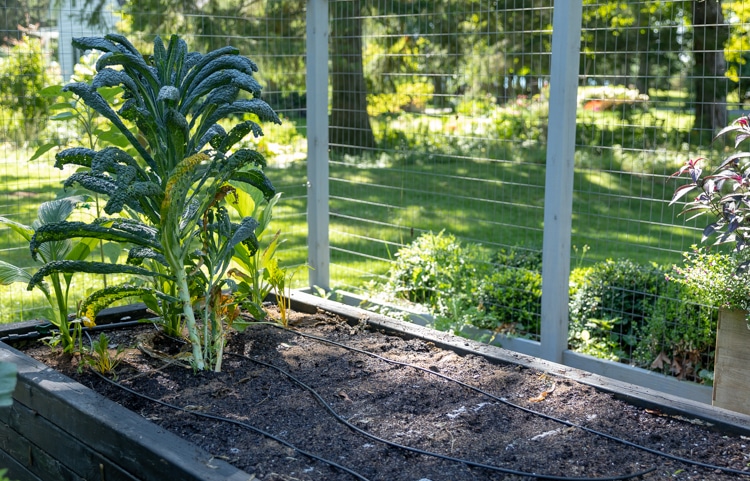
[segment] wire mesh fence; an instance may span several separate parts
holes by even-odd
[[[329,0],[329,155],[331,287],[363,295],[430,303],[436,326],[446,329],[482,328],[487,339],[500,334],[540,340],[542,251],[547,137],[559,124],[549,113],[553,3],[546,0],[399,2],[383,0]],[[719,127],[746,111],[750,20],[743,2],[613,2],[586,0],[583,5],[573,205],[570,345],[579,352],[664,371],[704,383],[701,372],[711,370],[711,333],[716,319],[700,298],[675,288],[664,277],[700,237],[701,226],[676,215],[680,208],[669,205],[676,182],[667,178],[689,157],[718,155],[723,147],[709,141]],[[305,1],[271,0],[252,2],[139,1],[124,4],[89,2],[85,9],[65,1],[33,11],[6,2],[0,74],[3,164],[0,215],[25,225],[33,222],[38,204],[57,195],[64,174],[50,167],[56,149],[86,142],[72,122],[55,120],[56,111],[40,93],[45,86],[67,82],[74,69],[94,68],[68,47],[70,37],[121,31],[146,51],[156,35],[181,34],[193,50],[206,51],[231,44],[258,63],[264,98],[285,120],[252,143],[269,159],[268,176],[284,195],[276,210],[274,227],[287,239],[281,258],[287,265],[302,266],[306,259],[306,154],[307,110],[305,43]],[[0,259],[33,269],[24,244],[9,228],[0,231]],[[7,291],[6,321],[30,316],[42,300],[28,301],[22,288]],[[28,162],[40,145],[58,144],[32,162]]]

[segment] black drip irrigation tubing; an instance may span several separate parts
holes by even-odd
[[[606,477],[572,477],[541,474],[504,468],[452,457],[392,442],[367,432],[349,422],[337,413],[322,397],[318,392],[288,372],[274,365],[239,354],[228,352],[226,354],[242,358],[266,367],[276,370],[313,395],[316,399],[335,419],[356,432],[368,438],[391,447],[451,462],[459,463],[467,466],[489,470],[497,472],[543,480],[558,481],[618,481],[631,479],[643,476],[656,470],[655,468],[628,474]],[[248,423],[213,414],[193,411],[140,393],[109,378],[94,370],[94,373],[107,382],[133,395],[168,408],[194,415],[198,417],[230,423],[242,427],[280,443],[303,455],[345,472],[362,481],[370,480],[351,469],[312,453],[301,449],[291,443]],[[349,350],[349,346],[340,345]],[[350,349],[357,351],[356,347]],[[315,340],[323,340],[321,337]]]
[[[132,389],[106,377],[93,369],[94,373],[102,379],[111,384],[135,396],[174,410],[191,414],[198,417],[224,422],[240,426],[292,449],[298,453],[308,457],[314,460],[319,461],[332,467],[343,471],[362,481],[370,481],[369,479],[354,471],[333,461],[328,460],[315,454],[300,448],[285,440],[252,425],[241,421],[212,414],[199,412],[181,407],[137,392]]]
[[[711,470],[717,470],[727,474],[750,476],[750,472],[705,463],[667,453],[645,446],[566,420],[562,419],[513,403],[505,398],[501,398],[474,386],[441,373],[416,365],[391,359],[371,352],[317,336],[304,333],[278,325],[268,323],[272,326],[307,338],[337,346],[341,348],[373,357],[395,365],[412,368],[460,385],[508,406],[536,416],[590,433],[621,444],[630,447],[671,460]]]
[[[307,391],[338,421],[354,431],[370,439],[388,446],[422,455],[428,456],[447,461],[463,464],[471,467],[484,469],[509,474],[547,480],[570,481],[611,481],[632,479],[652,472],[657,468],[653,468],[635,473],[610,477],[572,477],[549,475],[520,471],[448,456],[393,442],[372,434],[349,422],[336,412],[322,397],[317,391],[284,369],[268,363],[239,354],[229,352],[226,354],[242,358],[277,371],[291,380]]]

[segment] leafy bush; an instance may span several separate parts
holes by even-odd
[[[513,335],[538,335],[540,326],[541,296],[541,251],[512,248],[502,249],[493,256],[492,272],[480,282],[478,299],[485,315],[471,319],[471,324],[478,327]]]
[[[633,357],[636,364],[641,367],[672,374],[681,379],[710,384],[714,367],[714,355],[718,312],[715,307],[704,304],[705,300],[703,289],[676,283],[668,283],[666,291],[657,298],[650,316],[638,330],[639,343]]]
[[[34,139],[37,137],[37,133],[43,129],[48,113],[48,100],[38,93],[51,82],[40,39],[25,36],[19,41],[15,41],[9,51],[9,55],[4,58],[0,57],[0,117],[5,128],[0,130],[0,140]]]
[[[609,260],[592,266],[585,279],[570,300],[570,315],[569,344],[575,351],[611,359],[630,358],[629,354],[637,343],[636,333],[639,328],[650,315],[656,298],[666,287],[666,280],[664,270],[656,265],[642,266],[626,259],[617,261]]]
[[[429,306],[435,313],[444,314],[451,311],[448,299],[466,296],[471,297],[477,290],[479,281],[488,271],[488,259],[484,252],[476,245],[471,244],[463,245],[452,235],[446,235],[442,232],[436,234],[424,233],[409,245],[402,248],[397,252],[394,264],[390,271],[390,276],[383,289],[397,297],[411,302]]]
[[[475,319],[472,323],[478,327],[509,334],[528,335],[538,335],[540,328],[541,296],[542,281],[541,272],[537,270],[530,270],[526,268],[507,265],[499,265],[491,275],[483,280],[481,284],[479,299],[487,314],[485,317]]]

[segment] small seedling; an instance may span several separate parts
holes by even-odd
[[[99,338],[91,343],[90,351],[84,355],[83,359],[85,364],[101,374],[108,374],[112,373],[121,360],[121,356],[123,352],[123,348],[118,346],[114,354],[110,348],[110,338],[105,334],[101,332]]]

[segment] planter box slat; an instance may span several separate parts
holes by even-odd
[[[173,434],[151,423],[134,413],[94,392],[82,385],[0,342],[0,361],[12,362],[18,366],[18,383],[14,396],[16,403],[33,413],[32,419],[39,418],[45,420],[86,449],[90,450],[97,459],[109,459],[124,472],[130,473],[132,479],[155,481],[178,479],[182,481],[246,481],[253,478],[248,474],[219,459],[214,459],[211,455]],[[42,479],[55,481],[69,479],[62,473],[50,472],[49,476],[41,475]],[[22,464],[27,462],[28,455],[11,453]],[[35,446],[27,440],[23,439],[34,453]],[[101,475],[97,473],[95,479],[100,479]],[[7,412],[3,417],[9,420]],[[24,425],[24,433],[29,427]]]
[[[138,480],[125,472],[109,459],[105,458],[70,436],[42,417],[37,416],[35,412],[25,407],[19,403],[15,403],[11,410],[11,414],[8,424],[20,436],[24,437],[64,465],[83,479],[95,480],[103,477],[108,481],[136,481]]]
[[[6,474],[12,481],[45,481],[40,478],[29,471],[16,461],[12,455],[1,449],[0,450],[0,466],[8,470]],[[4,436],[0,433],[0,441]],[[7,446],[8,444],[4,442],[2,446]]]
[[[0,434],[0,442],[6,448],[9,455],[22,464],[22,466],[27,472],[44,480],[67,481],[84,481],[84,478],[77,475],[67,468],[56,459],[37,447],[26,438],[4,424]],[[15,479],[12,475],[10,479]]]
[[[750,351],[747,347],[750,340],[750,335],[745,318],[747,312],[740,310],[733,310],[721,309],[719,315],[716,343],[716,356],[713,401],[713,405],[750,415],[750,403],[747,398],[747,394],[750,390],[750,374],[747,367],[750,360]]]

